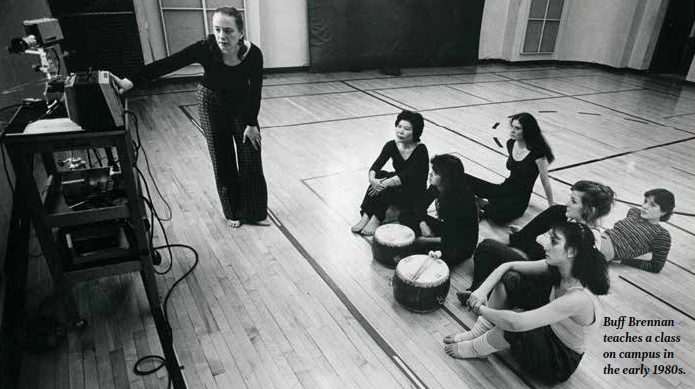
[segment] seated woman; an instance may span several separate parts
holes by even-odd
[[[376,228],[383,222],[387,210],[392,204],[405,208],[413,208],[417,200],[421,198],[426,189],[426,184],[429,166],[429,158],[427,148],[420,140],[424,126],[423,116],[418,113],[404,110],[397,117],[395,123],[396,129],[395,134],[397,139],[389,141],[385,144],[380,154],[370,168],[368,175],[370,184],[361,205],[361,220],[350,229],[354,232],[372,236]],[[389,172],[380,170],[390,158],[396,172]]]
[[[599,219],[609,213],[614,201],[614,191],[609,187],[593,181],[579,180],[571,188],[571,195],[567,205],[553,205],[539,214],[520,230],[514,226],[510,227],[509,245],[492,239],[483,240],[476,249],[474,255],[474,272],[471,290],[478,288],[488,275],[501,264],[506,262],[541,259],[545,257],[545,252],[542,246],[536,241],[537,237],[549,231],[552,225],[564,221],[571,220],[583,223],[590,227],[595,236],[597,242],[601,243],[601,231],[598,225]]]
[[[488,199],[488,204],[481,206],[481,218],[486,218],[498,224],[504,224],[523,215],[528,206],[535,181],[539,174],[549,206],[553,206],[553,194],[548,175],[548,165],[554,161],[554,156],[550,147],[545,139],[535,118],[530,114],[524,112],[511,116],[510,123],[511,127],[510,138],[506,144],[509,156],[505,165],[511,174],[500,184],[494,184],[472,176],[468,176],[474,194],[483,199]]]
[[[660,225],[660,221],[668,221],[675,207],[675,198],[672,192],[661,188],[645,191],[643,204],[640,210],[634,207],[629,209],[625,218],[615,223],[613,228],[605,231],[602,236],[601,250],[607,260],[618,260],[623,264],[651,272],[656,273],[660,272],[664,266],[671,246],[671,237],[668,231]],[[651,259],[637,259],[637,257],[650,252],[652,253]]]
[[[442,259],[446,262],[450,269],[467,259],[471,256],[476,246],[478,238],[478,216],[474,197],[466,180],[464,167],[460,159],[452,155],[445,154],[436,156],[431,160],[432,168],[429,175],[429,187],[421,203],[417,205],[416,210],[402,212],[399,219],[400,223],[413,229],[419,238],[416,243],[416,250],[425,253],[431,250],[442,250]],[[427,215],[427,209],[434,200],[438,218]]]
[[[609,289],[609,281],[606,260],[595,247],[595,237],[585,224],[565,221],[551,228],[551,240],[546,249],[547,259],[538,261],[509,262],[499,266],[467,300],[467,306],[480,316],[470,331],[451,335],[444,338],[446,353],[455,358],[483,358],[493,353],[508,349],[523,369],[549,384],[566,381],[576,369],[582,358],[591,330],[597,327],[601,317],[595,295],[606,295]],[[515,308],[520,308],[525,311],[515,312]]]

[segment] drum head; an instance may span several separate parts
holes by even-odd
[[[445,262],[440,259],[433,258],[428,255],[412,255],[401,260],[398,264],[396,270],[396,276],[408,284],[429,287],[439,285],[449,279],[449,269]]]
[[[403,247],[411,245],[415,240],[415,233],[409,227],[398,224],[386,224],[378,227],[374,234],[374,239],[380,244],[391,247]]]

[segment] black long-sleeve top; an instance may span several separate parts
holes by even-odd
[[[222,54],[215,40],[214,35],[210,35],[205,39],[197,42],[168,57],[156,61],[145,66],[137,72],[128,77],[136,85],[152,80],[194,63],[200,63],[204,69],[204,74],[200,84],[213,91],[222,92],[230,107],[242,110],[244,119],[246,125],[258,126],[258,114],[260,107],[262,83],[263,58],[261,50],[256,46],[252,44],[247,55],[238,65],[232,66],[224,64]]]
[[[391,159],[396,175],[400,178],[403,197],[412,203],[421,198],[426,189],[427,179],[429,171],[429,159],[427,147],[422,143],[418,144],[407,159],[403,159],[394,139],[384,145],[381,152],[370,168],[371,171],[377,172],[382,169],[388,160]]]
[[[442,222],[441,240],[443,253],[443,257],[446,257],[446,252],[458,252],[462,259],[470,257],[475,249],[478,240],[479,226],[478,214],[473,193],[469,190],[453,199],[442,198],[436,186],[430,186],[425,193],[417,209],[419,220],[424,220],[427,214],[427,210],[432,202],[437,200],[436,206],[438,217]]]
[[[566,213],[567,207],[564,205],[553,205],[542,212],[535,217],[520,230],[518,232],[511,234],[509,238],[510,242],[509,246],[517,248],[521,250],[528,256],[530,260],[537,260],[545,257],[544,249],[540,244],[536,242],[537,237],[547,232],[556,224],[567,221]]]

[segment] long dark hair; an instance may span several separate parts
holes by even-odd
[[[245,36],[244,21],[242,12],[233,7],[224,6],[216,9],[212,14],[218,13],[234,18],[237,29],[240,32]],[[242,37],[238,43],[239,47],[237,55],[239,59],[243,59],[247,49]]]
[[[471,201],[473,204],[473,195],[465,174],[465,169],[462,162],[458,157],[448,154],[436,155],[431,159],[432,168],[435,173],[441,177],[441,182],[442,190],[439,196],[441,206],[447,208],[455,206],[456,202],[465,201]]]
[[[571,271],[572,276],[578,280],[595,295],[603,295],[607,294],[610,286],[610,280],[608,274],[608,264],[603,254],[595,246],[595,238],[589,227],[588,228],[585,224],[565,221],[561,222],[553,226],[552,231],[563,235],[565,239],[565,249],[573,248],[575,252],[575,256],[572,264]]]
[[[510,123],[515,120],[520,122],[522,129],[522,135],[528,149],[536,152],[546,157],[548,163],[552,163],[555,158],[551,148],[542,133],[539,125],[535,118],[530,113],[525,112],[515,114],[510,117]]]

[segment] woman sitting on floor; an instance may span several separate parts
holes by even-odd
[[[506,144],[508,155],[506,166],[511,174],[500,184],[493,184],[473,176],[467,175],[474,194],[482,199],[488,199],[488,204],[481,206],[481,218],[486,218],[497,224],[504,224],[523,215],[528,206],[536,178],[540,176],[549,206],[553,206],[553,194],[548,175],[548,165],[553,162],[554,156],[550,147],[545,139],[535,118],[530,114],[525,112],[511,116],[510,123],[511,127],[510,138]]]
[[[595,295],[606,295],[609,289],[609,282],[606,259],[595,246],[595,237],[585,224],[565,221],[554,226],[550,231],[551,240],[546,249],[546,259],[538,261],[509,262],[499,266],[467,300],[467,306],[480,316],[470,331],[447,336],[444,340],[446,353],[455,358],[482,358],[499,351],[509,349],[522,368],[548,384],[566,381],[577,368],[585,351],[584,346],[593,328],[598,326],[600,316]],[[522,308],[523,312],[515,312],[513,308]]]
[[[571,220],[583,223],[591,228],[598,243],[601,244],[601,230],[598,225],[599,219],[608,214],[612,207],[614,200],[614,192],[610,187],[591,181],[582,180],[576,182],[571,188],[571,196],[566,205],[553,205],[539,214],[520,230],[515,226],[510,226],[509,245],[503,243],[493,239],[485,239],[477,247],[474,254],[474,272],[471,290],[478,288],[488,275],[501,264],[507,262],[529,260],[538,260],[545,257],[543,246],[536,241],[537,237],[549,231],[552,225],[565,221]]]
[[[450,268],[462,262],[471,256],[476,246],[478,238],[478,216],[474,197],[466,180],[464,167],[460,159],[452,155],[445,154],[436,156],[431,160],[432,168],[429,175],[429,187],[422,201],[414,211],[405,211],[401,213],[399,222],[414,230],[419,238],[416,243],[416,250],[425,253],[431,250],[442,250],[442,258]],[[434,200],[438,218],[427,215],[427,209]]]
[[[629,209],[625,218],[615,223],[614,227],[605,231],[602,236],[601,250],[607,260],[618,260],[623,264],[651,272],[656,273],[660,272],[665,265],[671,245],[671,237],[668,231],[660,225],[660,221],[668,221],[675,207],[675,198],[672,192],[661,188],[644,192],[644,201],[640,209],[633,207]],[[649,252],[653,253],[651,260],[635,258]]]
[[[361,205],[361,220],[350,229],[354,232],[372,236],[378,226],[383,222],[388,208],[393,204],[405,208],[413,208],[418,199],[422,198],[425,191],[429,166],[429,158],[427,148],[420,140],[424,126],[423,116],[418,113],[405,110],[397,116],[395,123],[396,129],[395,134],[397,139],[389,141],[385,144],[380,154],[370,168],[368,177],[370,183]],[[389,172],[381,170],[390,158],[396,172]]]

